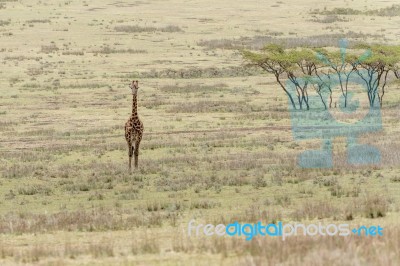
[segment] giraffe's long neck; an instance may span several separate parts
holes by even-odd
[[[136,116],[137,118],[137,94],[133,94],[132,107],[132,116]]]

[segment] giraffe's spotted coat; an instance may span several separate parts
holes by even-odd
[[[138,81],[133,81],[130,87],[132,90],[133,97],[132,106],[132,115],[128,120],[125,125],[125,138],[127,142],[128,146],[129,160],[129,169],[131,169],[131,163],[132,157],[134,154],[135,158],[134,164],[136,169],[138,166],[139,146],[142,139],[143,131],[144,129],[143,124],[139,118],[137,112],[137,99],[138,85]]]

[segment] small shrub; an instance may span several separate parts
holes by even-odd
[[[58,51],[60,49],[54,44],[50,44],[52,45],[45,45],[41,46],[41,52],[44,53],[48,54],[51,53]]]
[[[36,185],[31,185],[29,186],[27,185],[23,187],[18,188],[18,193],[21,195],[33,195],[37,194],[48,195],[46,196],[51,195],[52,191],[51,188],[47,187],[43,185],[38,185],[34,184]]]
[[[218,202],[207,200],[202,200],[198,201],[192,201],[190,207],[190,209],[211,209],[217,206],[218,206],[222,205]]]
[[[143,27],[135,25],[134,26],[126,25],[122,25],[120,26],[116,26],[114,29],[115,31],[120,32],[134,33],[151,32],[181,32],[183,31],[179,26],[169,25],[165,27],[158,27],[160,28],[155,27],[151,27],[147,26]]]
[[[0,27],[9,25],[10,23],[10,21],[6,20],[0,20]],[[1,8],[1,3],[0,5],[0,10]]]
[[[262,176],[258,176],[255,180],[253,184],[253,187],[257,189],[262,187],[266,187],[267,186],[267,182],[266,181]]]
[[[328,15],[322,18],[315,18],[311,20],[312,22],[325,23],[343,22],[346,22],[350,20],[343,18],[342,18],[336,15]]]
[[[364,210],[364,214],[366,218],[374,218],[385,217],[388,210],[389,204],[388,199],[384,197],[377,195],[373,195],[375,196],[367,196],[364,200],[363,204]]]
[[[393,182],[400,182],[400,176],[397,176],[390,178],[390,181]]]
[[[94,258],[105,257],[113,257],[114,255],[113,245],[110,241],[106,241],[102,243],[90,244],[89,248],[89,252]]]

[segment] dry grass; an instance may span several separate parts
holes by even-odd
[[[36,13],[24,2],[0,0],[1,12],[6,12],[0,21],[1,88],[0,107],[0,265],[306,265],[397,265],[400,242],[398,223],[400,186],[399,177],[400,147],[398,107],[400,95],[396,81],[388,85],[387,104],[383,109],[384,131],[361,136],[358,142],[374,144],[382,153],[382,163],[374,166],[354,166],[347,163],[346,139],[334,138],[333,169],[299,169],[296,161],[301,151],[321,148],[319,140],[294,141],[292,133],[287,99],[273,78],[256,68],[247,68],[237,50],[244,47],[259,49],[267,42],[282,43],[287,47],[310,46],[337,46],[338,39],[345,36],[350,39],[350,45],[360,41],[396,43],[399,32],[393,25],[395,17],[360,15],[354,16],[329,14],[310,16],[310,10],[320,2],[309,0],[287,3],[280,1],[264,4],[254,0],[237,2],[215,1],[182,4],[177,1],[137,1],[130,3],[107,1],[63,1],[30,3],[41,13]],[[185,233],[190,218],[203,223],[259,222],[350,223],[354,225],[382,225],[385,229],[384,237],[295,237],[285,240],[257,237],[249,242],[241,238],[188,238]],[[145,130],[140,150],[139,168],[130,175],[127,170],[128,154],[123,127],[131,112],[131,92],[127,85],[133,78],[140,81],[138,108]],[[352,10],[361,9],[359,0],[347,3]],[[344,4],[332,1],[326,4],[328,11]],[[361,6],[376,4],[369,0]]]
[[[180,32],[184,31],[178,26],[172,25],[170,25],[163,27],[153,27],[145,26],[145,27],[134,25],[135,26],[127,25],[120,25],[122,26],[117,26],[113,29],[118,32],[136,33],[149,32],[158,32],[156,31],[163,32],[168,32],[173,33]]]
[[[312,11],[312,14],[316,14],[335,15],[357,15],[378,16],[387,16],[391,17],[396,16],[400,16],[400,5],[397,5],[393,4],[393,5],[383,8],[369,10],[363,11],[350,8],[335,8],[331,10],[325,10],[321,11],[317,9]]]
[[[164,222],[168,223],[173,217],[168,212],[162,213],[157,213],[158,209],[153,212],[135,212],[131,210],[121,209],[111,209],[97,208],[92,210],[72,211],[64,211],[51,214],[15,213],[9,213],[5,214],[0,217],[0,232],[8,234],[39,233],[58,231],[107,231],[128,230],[137,227],[159,227]]]
[[[278,44],[286,48],[309,47],[338,47],[338,40],[345,38],[350,40],[350,47],[371,38],[377,42],[382,42],[383,35],[379,34],[365,34],[361,32],[347,31],[349,32],[314,35],[307,37],[279,37],[264,35],[258,35],[251,37],[242,37],[238,39],[223,39],[203,40],[198,43],[198,45],[206,47],[209,49],[241,49],[245,48],[250,49],[262,49],[267,43]]]
[[[323,23],[328,23],[343,22],[347,22],[350,20],[336,15],[327,15],[327,16],[320,18],[315,18],[310,21],[314,22]]]

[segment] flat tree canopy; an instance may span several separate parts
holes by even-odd
[[[330,50],[323,48],[307,48],[285,49],[281,46],[276,44],[268,44],[260,51],[241,50],[242,55],[251,65],[255,65],[261,68],[265,71],[274,75],[277,82],[288,97],[291,104],[294,109],[310,109],[310,104],[308,94],[310,88],[319,95],[325,109],[326,108],[332,108],[332,93],[334,89],[339,89],[344,99],[344,109],[347,105],[351,78],[355,75],[362,80],[367,94],[370,107],[373,107],[378,101],[381,108],[383,104],[383,99],[388,81],[394,78],[400,79],[400,46],[373,44],[371,45],[363,43],[356,45],[351,49],[347,49],[347,43],[341,39],[341,46],[340,50]],[[329,94],[329,103],[322,95]],[[293,89],[288,88],[287,84],[291,84]]]

